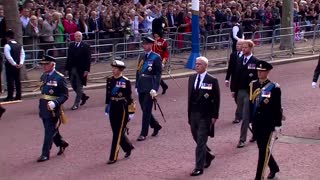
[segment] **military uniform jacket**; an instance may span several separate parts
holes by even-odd
[[[139,93],[149,93],[151,89],[158,91],[160,83],[162,70],[162,65],[161,58],[158,54],[151,51],[148,56],[149,57],[145,57],[145,54],[141,54],[140,57],[144,58],[139,60],[136,75],[136,83],[135,87],[137,88]]]
[[[118,78],[111,77],[107,78],[106,91],[106,98],[105,103],[108,104],[109,104],[112,98],[120,99],[121,98],[125,98],[125,102],[130,105],[133,101],[132,96],[131,84],[130,80],[126,77],[124,76],[122,76]]]
[[[258,133],[259,132],[270,132],[274,131],[275,126],[281,126],[282,115],[281,96],[281,92],[280,87],[277,83],[267,80],[262,84],[257,80],[250,82],[250,120],[254,125]]]
[[[161,38],[157,40],[156,40],[152,48],[152,52],[153,51],[161,56],[162,60],[166,59],[167,62],[169,57],[168,44],[165,39]]]
[[[54,111],[57,118],[58,117],[60,116],[60,107],[68,98],[68,90],[66,81],[63,75],[55,70],[54,70],[50,76],[46,73],[44,73],[41,77],[41,84],[42,82],[41,92],[42,96],[39,101],[39,110],[40,110],[39,114],[41,118],[53,118],[53,114],[50,110],[49,112],[47,105],[48,101],[52,100],[55,104],[56,106]]]
[[[219,118],[220,98],[220,91],[219,87],[218,80],[209,74],[207,73],[204,78],[202,84],[200,84],[200,89],[198,90],[199,92],[195,95],[195,91],[194,86],[197,76],[197,74],[192,75],[189,77],[188,86],[188,117],[190,117],[190,113],[193,112],[198,112],[202,113],[205,117],[208,117],[217,119]]]

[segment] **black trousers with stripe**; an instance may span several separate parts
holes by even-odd
[[[269,154],[269,148],[271,140],[272,134],[272,132],[262,132],[257,131],[255,134],[257,139],[257,143],[259,151],[258,164],[257,166],[256,177],[255,179],[259,179],[260,180],[264,178],[264,174],[267,163],[269,167],[271,172],[278,172],[279,170],[279,168],[271,153],[269,161],[267,162],[268,158]]]
[[[109,117],[112,130],[113,134],[111,149],[110,153],[109,160],[117,160],[120,147],[126,152],[130,151],[132,149],[132,145],[131,143],[125,134],[125,131],[128,120],[128,107],[127,103],[123,100],[119,101],[111,101],[109,105],[110,105],[110,110]]]

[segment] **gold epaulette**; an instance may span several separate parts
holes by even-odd
[[[63,77],[64,77],[64,75],[58,71],[56,69],[57,74]]]
[[[122,76],[125,80],[129,80],[126,76]]]

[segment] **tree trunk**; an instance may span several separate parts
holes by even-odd
[[[289,49],[293,50],[294,37],[295,36],[291,34],[294,34],[293,19],[293,1],[289,0],[285,0],[284,2],[283,0],[282,11],[282,15],[281,28],[284,28],[282,29],[281,29],[280,48],[282,50],[289,50]]]
[[[23,44],[22,36],[22,25],[20,19],[20,14],[18,10],[18,4],[17,0],[0,0],[0,5],[1,3],[4,7],[4,12],[6,21],[7,29],[12,29],[15,33],[15,40],[21,44]],[[28,80],[27,73],[24,65],[23,68],[21,70],[21,80]]]

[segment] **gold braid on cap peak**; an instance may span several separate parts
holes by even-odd
[[[136,102],[135,101],[131,103],[128,107],[128,113],[131,114],[135,113],[136,107]]]

